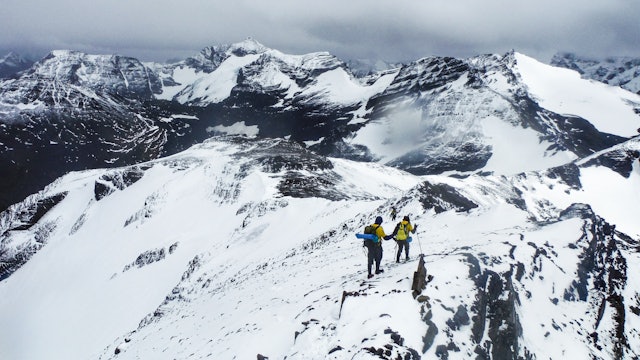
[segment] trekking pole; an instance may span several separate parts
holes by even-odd
[[[416,238],[418,242],[421,254],[422,255],[424,254],[422,249],[420,240],[418,234],[418,232],[416,232]]]

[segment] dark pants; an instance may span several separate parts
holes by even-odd
[[[375,269],[376,271],[380,270],[380,265],[383,253],[381,245],[374,244],[367,240],[366,245],[368,252],[368,274],[372,274],[372,266],[375,261]]]
[[[403,249],[404,247],[405,254],[407,261],[409,258],[409,244],[407,240],[395,240],[398,245],[398,249],[396,258],[396,262],[400,262],[400,257]]]

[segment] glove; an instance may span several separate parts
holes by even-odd
[[[417,223],[414,227],[414,234],[417,230],[418,226]]]
[[[394,236],[390,235],[388,235],[384,237],[384,240],[389,240]]]

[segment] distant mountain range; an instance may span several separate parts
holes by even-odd
[[[494,141],[505,131],[517,131],[546,149],[535,156],[543,167],[590,154],[619,143],[635,132],[635,123],[620,131],[596,127],[592,114],[570,114],[561,109],[550,109],[539,103],[522,79],[519,62],[532,64],[542,71],[550,67],[516,53],[475,57],[465,60],[442,57],[429,57],[357,78],[346,63],[327,53],[287,55],[249,39],[237,44],[208,47],[194,57],[172,64],[146,64],[129,57],[92,55],[69,51],[54,51],[17,77],[0,82],[0,163],[6,171],[0,182],[0,209],[4,209],[69,171],[100,167],[120,166],[149,160],[181,151],[215,134],[246,134],[264,137],[280,137],[301,142],[319,154],[387,164],[417,174],[437,174],[452,172],[494,171],[490,161],[495,151]],[[626,99],[623,94],[614,106],[633,120],[639,105],[635,98]],[[530,167],[513,159],[514,171],[524,171]],[[577,78],[565,86],[581,86]]]

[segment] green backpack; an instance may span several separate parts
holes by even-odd
[[[379,226],[380,225],[367,225],[364,230],[364,234],[371,234],[376,235],[376,237],[373,241],[373,243],[378,243],[380,239],[378,238],[377,237],[376,231]],[[367,245],[366,241],[365,239],[364,243],[365,247]]]
[[[372,225],[367,225],[364,230],[364,234],[376,234],[376,227]]]

